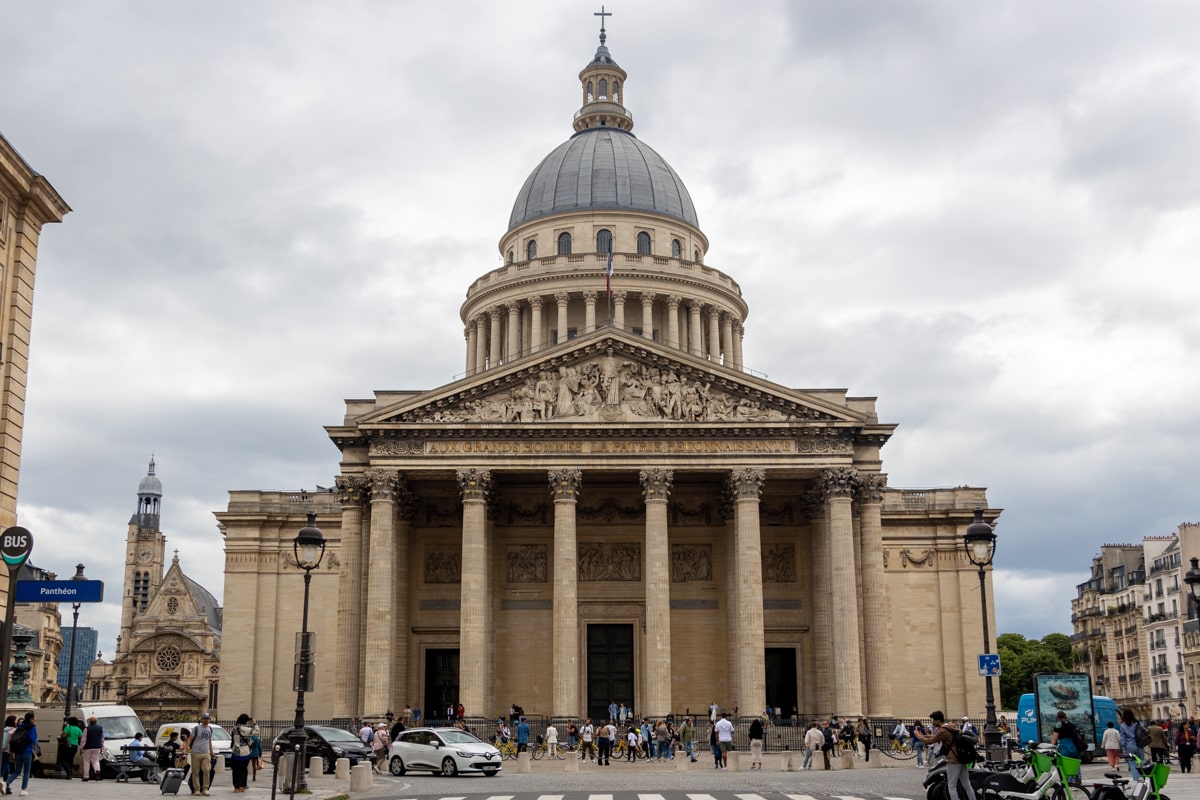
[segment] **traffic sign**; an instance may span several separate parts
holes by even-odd
[[[53,602],[76,603],[97,603],[103,601],[103,580],[62,580],[46,581],[24,580],[17,582],[16,591],[17,602],[26,603]]]
[[[980,654],[978,657],[978,666],[980,676],[1001,676],[1001,664],[999,654]]]
[[[33,545],[33,538],[31,533],[25,528],[18,526],[11,526],[0,533],[0,557],[9,566],[10,570],[15,570],[23,564],[30,555]]]

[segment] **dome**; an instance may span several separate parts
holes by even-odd
[[[145,495],[162,496],[162,486],[161,482],[155,475],[155,460],[152,458],[149,465],[148,474],[140,480],[138,487],[138,492],[139,496]]]
[[[659,154],[628,132],[612,127],[600,126],[580,131],[550,153],[530,174],[516,198],[510,218],[509,230],[532,220],[553,214],[587,210],[623,210],[640,211],[678,219],[698,229],[699,223],[690,195],[680,178]]]

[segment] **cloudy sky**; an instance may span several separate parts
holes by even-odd
[[[614,3],[608,45],[629,76],[626,98],[640,136],[671,163],[690,189],[711,247],[706,261],[737,278],[750,305],[744,360],[779,383],[877,396],[881,419],[901,426],[883,453],[893,487],[985,485],[1000,517],[997,582],[999,630],[1035,636],[1069,629],[1069,599],[1101,544],[1166,534],[1200,515],[1194,502],[1200,387],[1197,256],[1200,251],[1200,7],[1192,2],[954,2],[825,0],[743,3],[691,0]],[[90,2],[10,4],[1,56],[0,131],[75,209],[62,224],[44,230],[37,281],[18,521],[36,534],[33,562],[68,577],[76,560],[107,584],[108,604],[85,608],[80,623],[101,628],[101,649],[110,653],[118,627],[124,533],[152,452],[164,487],[164,526],[188,573],[222,596],[223,546],[213,518],[232,489],[294,489],[331,484],[339,459],[321,426],[340,422],[346,398],[445,384],[464,366],[460,305],[469,282],[498,264],[497,243],[523,179],[567,135],[579,100],[577,74],[597,47],[595,5],[577,2]]]

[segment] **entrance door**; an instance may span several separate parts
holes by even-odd
[[[587,713],[596,724],[609,717],[609,704],[613,702],[632,707],[634,698],[634,656],[632,624],[592,624],[587,626]]]
[[[790,718],[793,709],[797,704],[798,690],[797,685],[796,648],[766,648],[765,655],[766,679],[765,683],[767,703],[773,707],[779,707],[784,718]],[[755,708],[754,713],[762,711]]]
[[[425,681],[424,704],[422,711],[423,720],[442,720],[446,718],[448,707],[459,702],[459,649],[426,649],[425,654]]]

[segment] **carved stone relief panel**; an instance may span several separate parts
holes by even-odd
[[[687,507],[681,502],[673,502],[669,503],[669,523],[672,527],[682,525],[712,525],[718,521],[718,510],[716,504],[710,501],[702,501],[692,507]]]
[[[671,579],[673,583],[702,582],[711,582],[713,578],[713,570],[712,549],[710,544],[680,545],[671,545]]]
[[[619,521],[640,521],[644,519],[644,506],[641,502],[628,505],[622,505],[614,498],[605,498],[595,505],[587,506],[577,506],[576,514],[578,520],[612,522]]]
[[[461,554],[459,549],[443,546],[434,546],[427,551],[424,564],[424,582],[428,584],[452,584],[461,582]]]
[[[780,543],[764,549],[762,555],[762,574],[764,583],[796,583],[795,545],[791,543]]]
[[[509,583],[546,583],[548,578],[547,566],[548,560],[547,546],[542,544],[521,545],[509,546],[507,552],[507,579]]]
[[[603,581],[641,581],[641,544],[637,542],[618,543],[598,542],[581,542],[578,547],[579,564],[578,577],[580,581],[598,582]]]

